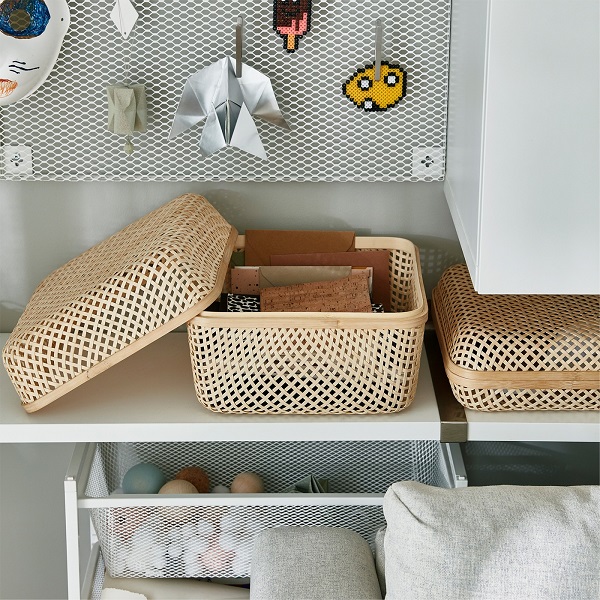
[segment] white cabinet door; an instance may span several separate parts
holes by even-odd
[[[447,163],[445,192],[474,284],[479,293],[600,293],[599,78],[599,33],[600,13],[598,0],[454,0],[451,37]]]

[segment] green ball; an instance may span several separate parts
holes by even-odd
[[[167,479],[159,468],[150,463],[139,463],[128,470],[123,478],[122,487],[124,493],[133,494],[154,494],[158,493],[161,487],[166,483]]]

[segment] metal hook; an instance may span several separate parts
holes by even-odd
[[[240,15],[237,19],[236,28],[236,77],[241,79],[242,75],[242,68],[243,46],[243,19]]]
[[[377,19],[376,24],[375,49],[374,77],[376,81],[379,81],[381,77],[381,65],[382,43],[382,24],[381,19]]]

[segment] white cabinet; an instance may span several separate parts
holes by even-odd
[[[445,193],[476,290],[481,293],[600,293],[599,79],[599,4],[597,0],[454,0],[452,9],[447,164]]]

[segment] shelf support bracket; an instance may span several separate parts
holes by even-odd
[[[464,408],[454,397],[444,369],[442,356],[434,329],[425,327],[424,344],[430,366],[430,370],[440,418],[440,442],[468,442],[468,424]]]

